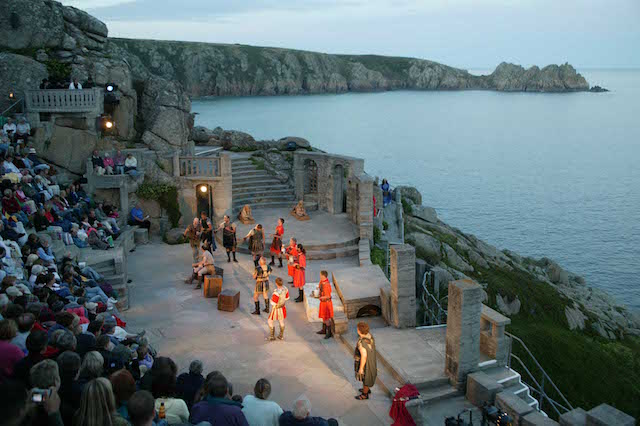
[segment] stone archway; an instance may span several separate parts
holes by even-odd
[[[202,212],[205,212],[210,219],[212,217],[214,212],[213,207],[213,198],[212,189],[211,185],[205,183],[201,183],[195,186],[196,194],[196,216],[199,217]]]

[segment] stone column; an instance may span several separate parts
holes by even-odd
[[[294,175],[294,181],[296,200],[298,201],[304,199],[304,184],[305,174],[304,163],[304,159],[301,155],[296,152],[294,155],[294,165],[293,169]]]
[[[480,327],[482,304],[482,291],[481,286],[471,280],[458,280],[449,283],[448,296],[448,311],[446,337],[446,349],[445,374],[449,377],[450,383],[460,389],[464,389],[466,382],[466,376],[477,369],[480,356]]]
[[[179,151],[175,150],[172,157],[173,169],[173,176],[175,177],[179,177],[180,175],[180,158]]]
[[[358,222],[360,229],[360,239],[368,239],[373,243],[373,179],[369,176],[363,173],[359,178],[360,181],[358,199]]]
[[[216,192],[214,192],[214,210],[217,216],[222,211],[232,216],[233,212],[232,172],[232,162],[231,157],[227,152],[220,155],[220,174],[221,179],[219,183],[214,186]]]
[[[416,308],[415,285],[415,249],[412,245],[396,245],[391,247],[390,263],[391,271],[390,277],[391,287],[390,298],[391,324],[397,328],[407,328],[416,326]]]
[[[415,280],[416,292],[416,298],[421,301],[423,291],[422,284],[424,276],[427,271],[428,267],[427,262],[421,259],[417,259],[415,268],[416,268]]]

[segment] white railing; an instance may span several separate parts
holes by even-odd
[[[220,157],[180,157],[179,162],[180,176],[185,177],[217,177],[221,176],[220,163]]]
[[[30,90],[26,91],[25,101],[27,111],[32,112],[47,112],[51,113],[80,112],[101,111],[103,107],[102,88],[91,88],[93,89],[73,90],[60,89],[46,90]]]

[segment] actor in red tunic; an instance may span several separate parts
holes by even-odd
[[[271,311],[268,317],[268,325],[270,330],[270,334],[267,340],[271,341],[275,340],[275,332],[274,321],[278,321],[280,325],[280,332],[277,339],[284,340],[284,331],[285,327],[284,322],[286,318],[286,308],[285,303],[289,298],[289,291],[283,285],[283,280],[279,276],[276,280],[276,288],[274,291],[270,300],[271,307]]]
[[[282,257],[282,237],[284,233],[284,229],[283,225],[284,223],[284,219],[280,218],[274,234],[272,243],[270,247],[271,261],[270,265],[273,266],[275,265],[275,256],[277,256],[279,260],[279,266],[277,267],[283,268]]]
[[[295,268],[294,266],[297,255],[298,255],[297,250],[297,240],[291,237],[289,245],[286,250],[286,254],[288,255],[288,274],[291,278],[291,281],[289,281],[289,285],[293,283],[293,279],[295,272]]]
[[[294,265],[295,268],[293,280],[294,282],[294,287],[298,289],[299,294],[295,301],[297,303],[303,302],[304,298],[303,294],[303,290],[305,283],[306,255],[306,251],[302,244],[298,244],[297,248],[298,256]]]
[[[328,279],[328,272],[323,270],[320,274],[319,293],[320,304],[319,309],[319,316],[323,321],[323,327],[321,331],[317,332],[317,334],[325,334],[325,339],[332,338],[332,329],[331,324],[334,315],[331,294],[331,284]]]

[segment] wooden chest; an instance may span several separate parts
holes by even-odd
[[[218,296],[218,310],[232,312],[239,306],[240,293],[238,290],[226,289],[222,290]]]
[[[222,290],[223,279],[222,276],[214,275],[206,275],[204,279],[204,284],[203,288],[205,293],[203,294],[205,298],[213,298],[217,297]]]

